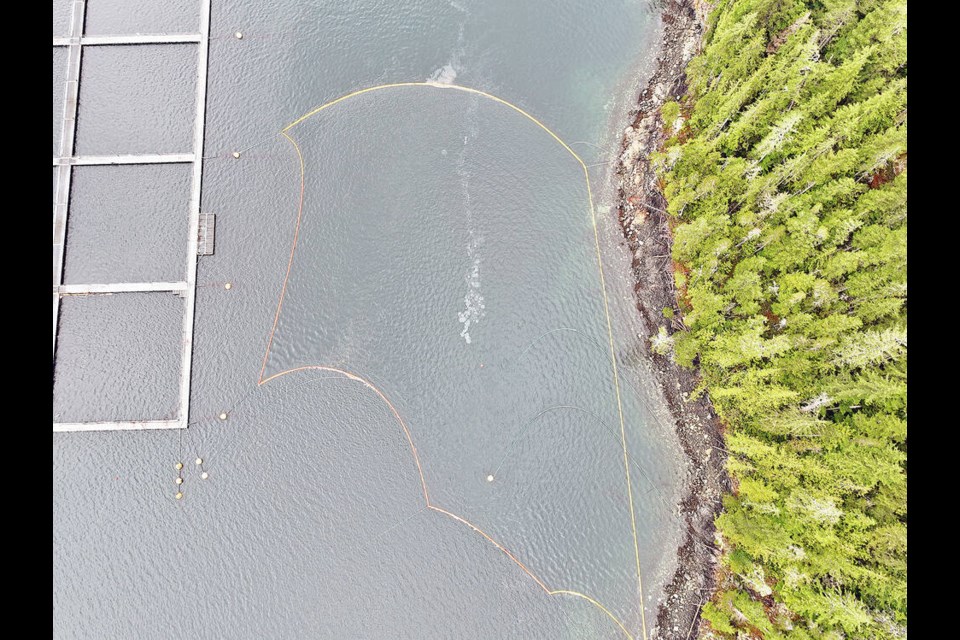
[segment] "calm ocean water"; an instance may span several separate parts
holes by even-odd
[[[199,260],[190,429],[180,432],[54,434],[54,630],[56,638],[619,638],[644,636],[636,567],[639,553],[648,634],[665,577],[673,568],[680,527],[673,514],[684,466],[677,441],[638,349],[641,329],[633,306],[626,248],[619,246],[606,172],[640,82],[651,67],[660,20],[647,2],[382,1],[229,3],[213,0],[202,209],[217,214],[216,254]],[[177,333],[167,334],[170,300],[138,296],[66,305],[61,326],[71,367],[58,372],[54,408],[70,419],[163,418],[175,408]],[[76,172],[65,271],[67,282],[104,281],[117,272],[134,279],[181,279],[186,207],[179,202],[185,177],[172,168],[136,167],[129,171],[84,168]],[[170,65],[123,47],[94,50],[81,81],[78,153],[187,152],[193,114],[167,105],[190,93],[191,45],[176,45]],[[191,33],[199,15],[189,0],[136,9],[118,0],[88,1],[87,33]],[[353,96],[314,114],[280,135],[281,128],[340,96],[380,85],[428,81],[473,88],[481,93],[424,85],[386,87]],[[131,245],[114,248],[125,208],[148,211],[151,224],[130,229]],[[119,341],[113,360],[97,361],[97,341],[105,334]],[[183,462],[183,501],[174,500],[177,461]],[[620,421],[632,476],[628,495]],[[611,340],[620,378],[614,383]]]

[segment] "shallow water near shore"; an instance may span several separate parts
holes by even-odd
[[[180,432],[54,434],[54,631],[56,637],[405,638],[640,638],[651,627],[664,578],[673,568],[680,525],[673,515],[685,463],[638,347],[640,327],[633,304],[629,268],[608,203],[605,172],[658,34],[658,17],[644,2],[581,3],[431,2],[298,3],[283,1],[244,6],[213,1],[202,210],[217,213],[217,253],[199,260],[190,428]],[[330,105],[279,135],[281,128],[342,95],[380,85],[424,80],[473,88],[475,92],[419,84],[373,90]],[[124,387],[130,406],[152,408],[157,388]],[[177,461],[184,463],[183,501],[174,500]],[[645,605],[642,613],[636,567],[639,555]]]

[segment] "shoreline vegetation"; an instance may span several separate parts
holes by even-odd
[[[905,638],[906,626],[906,0],[718,0],[711,6],[699,0],[664,0],[661,54],[623,139],[618,164],[619,220],[634,257],[637,304],[651,339],[647,347],[691,465],[681,512],[687,526],[678,568],[657,613],[657,638]]]

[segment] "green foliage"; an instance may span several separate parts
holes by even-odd
[[[680,105],[674,101],[667,101],[661,108],[661,115],[664,125],[669,129],[671,129],[676,121],[680,116],[681,112]]]
[[[662,326],[658,329],[658,333],[651,338],[651,351],[656,354],[666,356],[673,354],[674,342],[672,336],[668,335],[666,328]]]
[[[704,384],[727,427],[728,467],[738,490],[726,498],[717,525],[730,547],[724,562],[732,574],[701,612],[719,637],[810,638],[893,638],[905,635],[906,607],[906,0],[720,0],[710,16],[703,51],[688,64],[689,133],[652,159],[663,180],[669,214],[675,218],[673,258],[684,267],[675,271],[686,331],[673,333],[672,356],[684,366],[700,363]],[[668,127],[680,116],[679,104],[670,101],[662,111]]]
[[[730,614],[717,608],[712,602],[708,602],[704,606],[701,611],[702,618],[710,622],[713,629],[722,633],[729,634],[734,637],[736,633],[736,628],[730,622]]]

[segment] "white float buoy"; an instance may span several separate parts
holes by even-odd
[[[486,477],[488,482],[493,482],[494,480],[494,476],[491,474]]]
[[[226,412],[224,412],[219,415],[219,419],[224,422],[227,418],[228,417]]]
[[[178,485],[182,484],[183,483],[183,479],[181,477],[177,477],[174,482]]]
[[[183,467],[183,466],[182,462],[178,462],[174,465],[177,470],[181,470]]]
[[[241,155],[239,151],[234,151],[232,154],[232,155],[235,159],[239,159]]]
[[[195,462],[197,466],[198,465],[201,465],[203,462],[202,458],[200,458],[198,457]]]
[[[206,471],[201,474],[201,478],[204,479],[208,479],[209,475]]]
[[[183,495],[181,492],[179,492],[175,494],[175,498],[178,500],[182,499]]]
[[[230,290],[232,287],[232,283],[228,282],[226,283],[225,283],[224,287],[226,290]]]
[[[243,37],[243,36],[242,32],[238,31],[235,33],[235,37],[238,39],[242,39]]]

